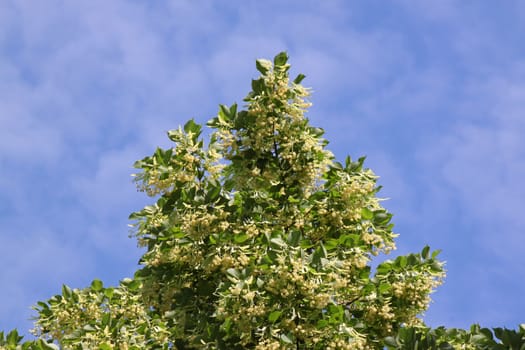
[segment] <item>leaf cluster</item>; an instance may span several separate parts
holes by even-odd
[[[455,349],[490,350],[521,350],[525,349],[525,324],[521,324],[517,330],[502,328],[487,329],[474,324],[469,330],[439,327],[434,329],[426,328],[402,328],[395,337],[387,337],[384,342],[388,349],[397,350],[411,349],[418,350],[450,350]]]

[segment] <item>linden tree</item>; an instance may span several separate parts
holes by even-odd
[[[203,136],[203,127],[191,119],[183,127],[167,132],[174,147],[157,151],[134,164],[139,170],[135,178],[139,189],[154,199],[154,203],[131,215],[139,244],[146,249],[134,278],[123,280],[118,287],[106,287],[96,279],[89,288],[78,290],[64,286],[61,294],[38,304],[35,333],[40,340],[19,345],[19,335],[0,336],[0,347],[31,349],[127,349],[382,349],[386,346],[402,348],[408,341],[399,335],[401,329],[424,329],[420,316],[430,302],[430,294],[444,276],[442,265],[428,247],[417,253],[382,262],[375,269],[371,268],[372,258],[395,249],[392,216],[381,204],[376,174],[363,166],[364,158],[337,162],[328,147],[321,128],[311,126],[305,114],[309,106],[309,90],[302,86],[302,73],[291,81],[287,54],[280,53],[271,61],[260,59],[255,62],[260,76],[253,81],[243,107],[221,105],[217,115],[207,123],[211,130]]]

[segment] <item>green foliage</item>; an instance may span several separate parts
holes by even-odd
[[[59,350],[58,346],[50,342],[40,339],[32,341],[27,341],[21,344],[23,337],[19,335],[17,330],[12,330],[6,335],[4,335],[4,332],[0,332],[0,349],[11,350]]]
[[[54,349],[57,343],[62,349],[381,349],[402,349],[445,348],[451,344],[497,344],[485,330],[427,330],[419,317],[429,304],[431,294],[444,275],[442,264],[427,246],[419,253],[384,261],[373,271],[370,263],[375,256],[395,250],[392,216],[381,204],[375,174],[364,166],[364,157],[354,161],[348,156],[343,164],[334,160],[321,129],[310,125],[305,113],[309,105],[309,90],[300,85],[305,76],[300,74],[290,82],[288,56],[281,52],[271,61],[260,59],[255,62],[261,77],[252,81],[252,90],[245,99],[245,108],[221,105],[217,115],[206,124],[213,130],[208,140],[201,139],[202,126],[191,120],[181,128],[167,132],[173,148],[161,149],[135,163],[137,187],[155,199],[155,203],[131,214],[139,244],[147,248],[134,279],[124,279],[117,287],[105,287],[101,280],[94,280],[90,287],[80,290],[63,286],[62,293],[37,304],[36,341],[22,343],[16,331],[0,337],[0,345],[7,349]],[[519,344],[521,333],[505,330],[494,331],[503,346]]]
[[[474,325],[468,330],[452,328],[448,329],[441,327],[435,329],[423,328],[402,328],[395,337],[387,337],[384,342],[388,349],[411,350],[425,350],[429,349],[436,350],[440,349],[444,350],[453,349],[500,350],[521,350],[525,349],[525,324],[521,324],[518,330],[513,330],[498,328],[491,330],[487,328],[482,328],[478,325]]]

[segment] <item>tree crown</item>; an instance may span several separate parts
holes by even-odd
[[[138,187],[156,201],[129,216],[134,222],[134,234],[146,251],[140,261],[140,268],[132,279],[124,279],[117,287],[105,287],[99,279],[81,291],[64,286],[61,294],[37,305],[36,333],[41,340],[26,343],[26,349],[43,349],[56,347],[50,341],[55,341],[65,349],[193,349],[363,349],[404,348],[419,343],[429,347],[439,344],[466,344],[474,349],[496,344],[489,330],[473,327],[471,331],[427,330],[420,317],[430,303],[430,295],[444,277],[443,264],[430,249],[384,261],[372,270],[371,263],[375,256],[395,250],[392,216],[381,204],[376,174],[364,167],[364,158],[337,162],[329,150],[321,128],[311,126],[305,114],[309,106],[309,90],[301,85],[304,74],[290,80],[287,53],[279,53],[273,61],[258,59],[255,65],[261,76],[253,80],[243,108],[221,105],[217,115],[207,123],[211,130],[208,137],[202,137],[203,127],[192,120],[167,135],[175,144],[169,149],[157,148],[153,154],[134,163],[140,172],[134,176]],[[494,333],[501,339],[522,339],[523,332],[500,330]],[[19,336],[11,332],[5,340],[1,333],[0,344],[19,344]]]

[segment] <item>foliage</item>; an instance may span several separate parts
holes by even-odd
[[[469,331],[455,328],[448,329],[441,327],[435,329],[423,328],[418,329],[412,328],[402,328],[395,337],[387,337],[384,342],[388,349],[408,349],[412,350],[441,349],[445,350],[449,349],[507,350],[521,350],[525,349],[525,324],[521,324],[518,331],[500,328],[495,328],[491,330],[487,328],[482,328],[478,325],[473,325]]]
[[[24,337],[19,335],[17,330],[13,330],[6,335],[4,335],[4,332],[0,332],[0,349],[13,350],[57,350],[60,348],[58,346],[50,342],[40,339],[32,341],[28,341],[20,344],[23,338]]]
[[[201,137],[203,127],[191,119],[181,128],[167,132],[175,146],[168,149],[157,149],[154,154],[136,162],[138,188],[157,200],[131,216],[139,244],[146,249],[134,278],[123,280],[118,287],[104,287],[101,281],[95,279],[90,287],[80,290],[64,286],[61,294],[38,304],[35,333],[40,339],[23,343],[16,332],[0,338],[0,346],[9,349],[54,349],[58,343],[62,349],[381,349],[401,349],[446,348],[444,344],[473,344],[474,348],[496,344],[487,330],[476,328],[470,332],[444,329],[427,330],[419,317],[429,304],[431,293],[444,276],[442,264],[428,247],[417,253],[382,262],[375,269],[371,268],[372,258],[395,249],[390,213],[381,206],[375,174],[364,166],[364,157],[354,161],[348,156],[343,164],[335,161],[320,128],[311,126],[306,118],[309,90],[301,85],[302,73],[290,82],[288,56],[282,52],[271,61],[260,59],[255,63],[261,77],[252,81],[252,90],[245,99],[245,109],[239,111],[237,105],[221,106],[217,116],[208,122],[211,132],[207,142]],[[510,339],[514,345],[524,332],[494,331],[505,347]]]

